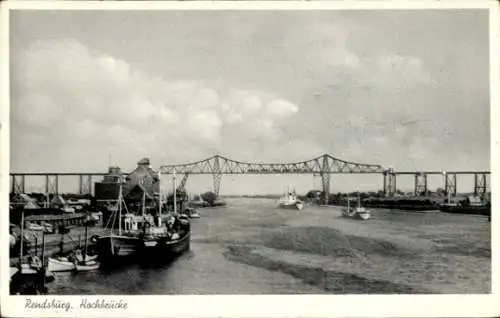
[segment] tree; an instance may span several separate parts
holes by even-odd
[[[216,198],[216,194],[213,192],[209,191],[207,192],[206,192],[201,195],[202,199],[211,205],[214,205],[215,202],[217,197]]]

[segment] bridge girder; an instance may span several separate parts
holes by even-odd
[[[160,166],[162,173],[171,174],[174,170],[178,173],[201,174],[290,174],[300,173],[309,174],[315,173],[319,174],[328,173],[382,173],[384,170],[381,165],[365,164],[344,161],[326,154],[306,161],[290,163],[248,163],[237,161],[218,155],[196,162],[185,164]]]

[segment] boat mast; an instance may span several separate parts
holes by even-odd
[[[84,250],[83,259],[84,263],[86,260],[87,250],[87,246],[88,242],[87,244],[88,237],[87,239],[88,233],[88,217],[85,221],[85,237]]]
[[[144,189],[142,199],[142,215],[144,218],[145,212],[145,199],[146,193]]]
[[[121,235],[121,221],[122,203],[122,184],[120,179],[119,196],[119,203],[118,201],[119,207],[118,205],[119,219],[119,233],[117,234]]]
[[[161,169],[159,169],[158,174],[158,178],[159,196],[159,218],[158,225],[161,226],[162,207],[162,200],[161,183]]]
[[[174,215],[178,214],[177,213],[177,209],[176,194],[176,174],[174,169],[173,176],[173,188],[174,210]]]
[[[22,261],[23,255],[23,251],[24,233],[24,211],[22,211],[21,214],[21,230],[20,247],[20,262]]]

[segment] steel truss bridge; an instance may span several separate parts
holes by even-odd
[[[382,176],[383,190],[386,196],[395,196],[397,188],[397,176],[414,175],[414,195],[423,197],[427,192],[427,176],[432,175],[442,175],[444,180],[444,189],[447,194],[455,195],[457,191],[457,175],[474,175],[474,194],[484,196],[489,190],[487,175],[491,175],[489,171],[450,171],[446,172],[438,171],[398,171],[375,164],[366,164],[342,160],[327,154],[318,157],[304,161],[289,163],[251,163],[238,161],[219,155],[195,162],[173,165],[164,165],[159,168],[160,174],[184,174],[182,186],[185,186],[188,175],[200,175],[207,174],[213,176],[213,189],[216,195],[219,195],[222,175],[267,174],[309,174],[321,176],[322,188],[327,200],[330,192],[330,179],[332,174],[378,174]],[[11,192],[18,193],[25,193],[25,177],[30,176],[38,176],[45,177],[45,193],[59,194],[59,176],[71,176],[79,178],[79,194],[91,194],[93,177],[105,176],[109,173],[10,173],[11,179]]]

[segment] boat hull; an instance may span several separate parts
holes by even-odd
[[[466,214],[490,215],[491,215],[491,207],[485,205],[483,206],[470,206],[450,205],[444,204],[439,207],[440,211],[449,213]]]
[[[190,240],[191,236],[189,231],[179,238],[174,240],[170,240],[166,238],[160,238],[148,240],[143,240],[142,245],[141,252],[141,256],[147,259],[155,258],[160,259],[167,259],[172,258],[184,253],[190,249]]]
[[[117,257],[119,258],[123,258],[132,256],[136,254],[140,246],[141,241],[138,237],[128,236],[118,236],[111,235],[107,236],[103,236],[98,238],[96,244],[96,249],[98,256],[102,259],[113,258]]]
[[[285,209],[289,209],[302,210],[304,206],[303,203],[297,203],[289,204],[282,203],[278,204],[278,207]]]
[[[371,216],[371,214],[369,213],[358,213],[357,212],[356,217],[362,220],[368,220]]]
[[[83,271],[89,271],[96,270],[100,267],[100,263],[95,261],[86,261],[88,262],[74,264],[76,265],[75,266],[76,271],[80,272]]]
[[[73,271],[75,268],[75,264],[72,262],[65,260],[61,260],[53,258],[49,258],[47,267],[50,272],[62,272]]]

